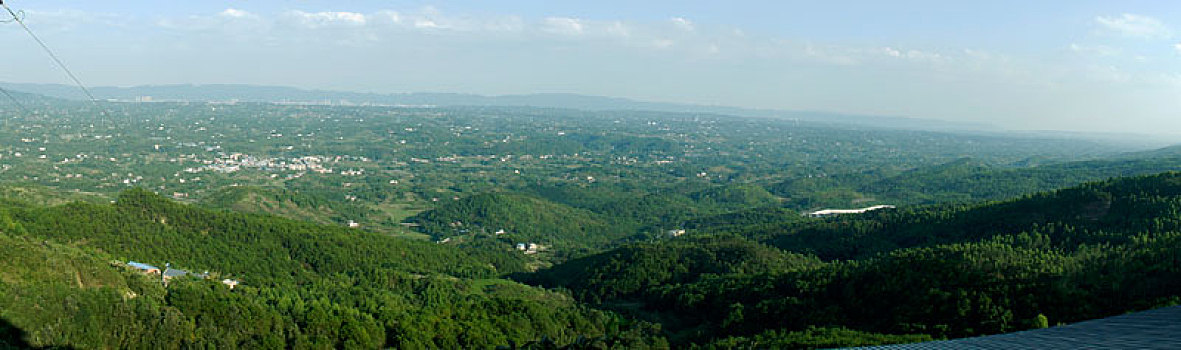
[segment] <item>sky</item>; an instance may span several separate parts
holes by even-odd
[[[122,86],[165,84],[253,84],[368,92],[451,92],[490,95],[541,93],[577,93],[652,101],[912,117],[989,124],[1016,130],[1062,130],[1181,135],[1181,1],[990,1],[971,3],[952,1],[536,1],[122,1],[6,0],[88,86]],[[68,79],[15,23],[0,23],[0,81],[69,84]]]

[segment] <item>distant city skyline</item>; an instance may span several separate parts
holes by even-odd
[[[248,84],[380,93],[447,92],[493,95],[543,93],[575,93],[660,102],[898,116],[989,124],[1015,129],[1181,134],[1181,4],[1165,1],[1077,1],[957,3],[930,1],[873,2],[679,1],[569,3],[542,1],[485,2],[477,1],[283,1],[119,2],[7,0],[9,7],[23,11],[25,20],[89,86],[122,86],[167,84]],[[70,83],[15,22],[0,24],[1,82]]]

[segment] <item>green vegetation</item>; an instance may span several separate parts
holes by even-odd
[[[10,122],[0,127],[0,347],[155,348],[735,348],[809,348],[885,344],[1008,332],[1111,315],[1181,302],[1181,174],[1165,172],[1181,165],[1176,148],[1130,154],[1098,142],[877,129],[702,114],[494,107],[414,108],[191,103],[104,104],[116,121],[94,116],[88,104],[44,99],[28,101],[33,114],[2,113]],[[208,273],[212,278],[177,278],[162,286],[158,275],[145,275],[124,266],[130,260]],[[805,214],[819,208],[856,208],[880,204],[898,208],[815,219]],[[241,281],[231,290],[221,279]]]
[[[602,244],[614,238],[606,221],[594,213],[538,198],[516,194],[486,193],[446,202],[434,209],[415,216],[412,221],[421,224],[425,232],[440,232],[443,237],[477,231],[482,234],[502,236],[506,239],[524,242],[545,242],[549,244],[559,244],[567,248],[571,247],[573,242]]]
[[[1181,172],[1106,181],[1005,202],[959,207],[920,207],[824,220],[795,220],[777,225],[753,225],[742,234],[763,243],[728,235],[639,244],[572,261],[519,278],[524,281],[569,289],[581,300],[646,319],[662,320],[674,345],[718,341],[728,344],[774,343],[767,334],[788,339],[807,338],[813,327],[846,329],[879,334],[909,334],[939,338],[992,334],[1045,326],[1050,319],[1068,323],[1175,303],[1181,296],[1181,206]],[[719,258],[721,252],[735,252],[734,245],[749,247],[740,254]],[[814,346],[784,341],[792,346]],[[750,261],[771,266],[748,265]]]
[[[76,203],[55,207],[4,206],[0,246],[6,258],[0,264],[0,317],[24,332],[22,341],[32,346],[71,346],[85,348],[158,347],[370,348],[388,346],[404,348],[472,348],[527,341],[544,337],[570,343],[582,337],[610,336],[626,348],[662,345],[643,325],[579,305],[565,295],[494,278],[497,269],[456,249],[426,242],[405,240],[367,232],[254,215],[211,211],[178,204],[139,189],[121,194],[117,204]],[[191,270],[208,269],[216,279],[178,279],[163,288],[156,277],[144,276],[122,265],[129,259],[159,263],[167,261]],[[216,281],[224,276],[239,279],[243,284],[232,290]]]
[[[928,336],[922,335],[887,335],[862,332],[841,328],[820,328],[810,327],[802,331],[788,332],[780,330],[771,330],[749,337],[732,337],[720,340],[695,348],[712,349],[730,349],[765,348],[788,349],[810,349],[851,347],[920,342],[933,340]]]

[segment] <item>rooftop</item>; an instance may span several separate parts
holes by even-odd
[[[1087,321],[1056,327],[988,336],[929,342],[868,347],[862,349],[888,349],[892,350],[927,349],[1012,349],[1016,348],[1039,349],[1181,349],[1181,306],[1173,306],[1135,313]]]
[[[134,268],[142,270],[150,270],[154,269],[158,270],[160,268],[150,265],[133,261],[128,261],[127,265]]]

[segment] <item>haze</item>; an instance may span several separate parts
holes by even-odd
[[[602,1],[575,6],[544,1],[496,2],[334,1],[214,1],[186,2],[122,1],[118,2],[9,0],[7,5],[25,12],[26,20],[89,85],[207,84],[218,83],[274,85],[366,92],[454,92],[492,95],[559,92],[631,98],[640,100],[913,117],[993,124],[1007,128],[1171,134],[1181,133],[1181,8],[1174,2],[1024,2],[996,1],[983,4],[913,1],[891,3],[831,1],[820,4],[804,2],[652,2]],[[0,25],[1,82],[68,83],[65,77],[14,23]]]

